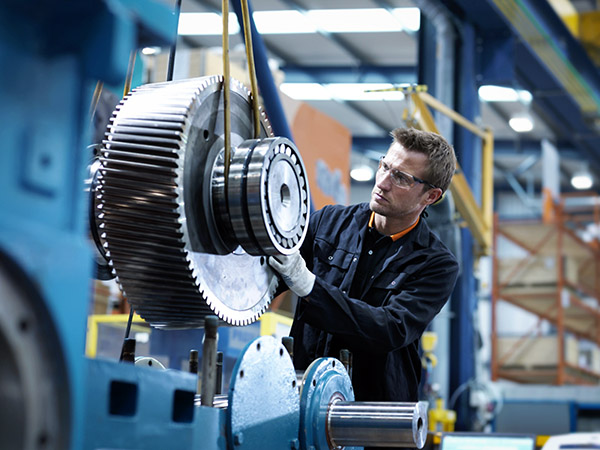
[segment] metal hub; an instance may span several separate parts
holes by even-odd
[[[101,166],[97,176],[95,220],[99,231],[100,240],[125,296],[139,314],[154,327],[185,328],[202,326],[206,315],[214,313],[231,325],[245,325],[257,319],[268,307],[277,284],[277,278],[266,263],[265,255],[288,254],[299,248],[305,235],[308,219],[308,185],[304,167],[294,144],[285,139],[268,137],[272,132],[263,114],[260,139],[251,139],[253,131],[250,93],[239,83],[232,79],[230,97],[232,160],[229,177],[225,184],[223,154],[224,150],[222,77],[214,76],[143,86],[135,90],[122,101],[113,115],[101,153]]]
[[[269,138],[261,140],[247,140],[235,150],[230,170],[227,191],[227,202],[230,222],[236,239],[248,253],[255,255],[289,254],[298,249],[306,234],[309,205],[307,175],[292,142],[284,138]],[[217,184],[215,191],[218,204],[226,200],[220,197],[225,189]]]
[[[312,362],[305,372],[303,377],[300,395],[301,412],[300,417],[300,442],[303,448],[313,448],[317,450],[335,448],[331,444],[327,430],[327,416],[330,404],[341,401],[354,401],[354,393],[351,381],[342,363],[334,358],[319,358]]]

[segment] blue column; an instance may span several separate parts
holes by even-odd
[[[430,20],[423,14],[421,14],[421,23],[419,32],[418,47],[418,65],[417,70],[418,84],[426,85],[430,94],[434,96],[436,92],[435,79],[436,55],[436,31],[434,26]]]
[[[468,229],[462,229],[462,269],[451,300],[451,308],[454,317],[451,327],[451,344],[450,391],[453,393],[462,391],[464,385],[475,377],[475,344],[478,340],[474,326],[477,297],[477,281],[474,275],[474,240]],[[477,89],[477,69],[476,33],[474,27],[466,22],[459,27],[460,33],[457,52],[457,101],[456,108],[460,114],[472,121],[479,115],[479,105]],[[454,144],[458,160],[476,199],[480,199],[481,173],[481,144],[480,139],[462,127],[456,127]],[[465,390],[456,400],[454,408],[457,412],[456,430],[469,430],[471,426],[471,410],[469,406],[469,391]]]

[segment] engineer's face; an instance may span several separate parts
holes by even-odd
[[[392,170],[395,169],[423,180],[427,178],[426,173],[428,157],[423,153],[407,151],[400,143],[394,142],[383,159],[383,163],[390,169],[386,171],[381,168],[377,171],[375,185],[371,193],[370,208],[377,214],[394,219],[399,219],[412,216],[418,216],[426,206],[436,201],[442,193],[439,188],[432,188],[425,184],[416,182],[412,187],[399,186],[392,181]]]

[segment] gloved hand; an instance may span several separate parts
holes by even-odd
[[[283,255],[272,256],[268,258],[268,264],[281,275],[284,281],[293,292],[300,297],[305,297],[312,291],[315,280],[315,275],[307,269],[306,264],[298,250],[289,256]]]

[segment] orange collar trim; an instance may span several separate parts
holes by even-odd
[[[396,241],[397,240],[408,233],[409,232],[416,227],[420,220],[420,217],[418,217],[416,222],[404,230],[389,236],[392,240],[392,241]],[[368,226],[373,229],[374,223],[374,218],[375,214],[376,213],[372,212],[369,221]]]

